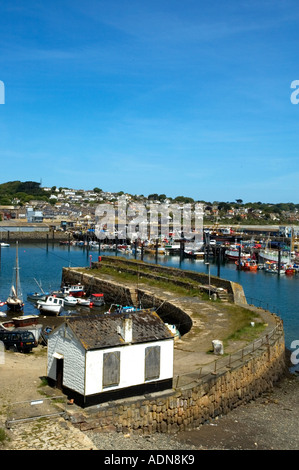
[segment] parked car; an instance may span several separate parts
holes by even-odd
[[[15,330],[11,331],[5,330],[0,330],[0,341],[2,341],[6,349],[9,350],[11,349],[15,351],[22,352],[31,352],[32,348],[37,347],[37,342],[32,332],[25,330]]]

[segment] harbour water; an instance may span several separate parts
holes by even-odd
[[[207,273],[210,271],[210,276],[217,276],[220,268],[220,277],[236,282],[242,285],[248,302],[258,307],[265,308],[278,315],[284,323],[286,347],[291,350],[293,341],[299,341],[299,274],[291,276],[270,274],[264,271],[250,272],[238,271],[233,261],[224,263],[219,267],[210,259],[210,265],[205,264],[203,260],[184,259],[181,262],[179,256],[158,256],[158,263],[170,266]],[[24,314],[38,314],[39,312],[31,302],[27,301],[27,293],[39,290],[36,280],[41,285],[44,291],[51,291],[60,289],[62,271],[63,267],[89,266],[91,260],[96,261],[99,254],[96,250],[87,251],[80,247],[51,244],[32,244],[20,242],[18,249],[21,285],[25,303]],[[15,266],[16,248],[14,243],[9,246],[1,249],[0,282],[0,301],[5,301],[9,294],[13,278],[15,274]],[[144,261],[155,263],[155,257],[148,255],[144,255]],[[100,253],[114,256],[114,252],[109,251]],[[6,306],[2,306],[0,312],[7,312]],[[132,258],[134,255],[124,255]]]

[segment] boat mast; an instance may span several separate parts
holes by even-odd
[[[18,241],[16,241],[16,298],[18,298]]]

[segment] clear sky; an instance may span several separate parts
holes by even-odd
[[[60,186],[79,189],[91,189],[98,187],[106,191],[124,191],[133,194],[165,194],[172,197],[182,195],[205,201],[284,202],[298,203],[299,167],[299,104],[291,103],[291,83],[299,78],[299,0],[87,0],[83,1],[73,0],[14,0],[0,3],[0,79],[4,85],[5,101],[0,107],[0,183],[17,180],[42,182],[42,186]]]

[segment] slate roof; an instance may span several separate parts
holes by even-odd
[[[70,328],[86,350],[99,349],[124,345],[125,343],[118,331],[123,324],[124,314],[96,314],[70,318],[65,322]],[[131,314],[133,331],[132,338],[132,344],[170,339],[174,337],[168,328],[157,314],[151,310],[142,310]]]

